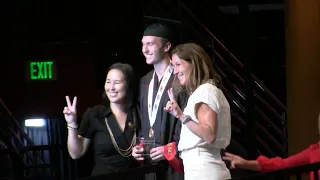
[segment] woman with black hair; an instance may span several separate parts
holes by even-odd
[[[73,159],[77,159],[83,156],[87,151],[90,144],[93,144],[94,160],[94,166],[91,176],[114,173],[125,170],[129,168],[135,167],[135,162],[131,156],[132,148],[135,144],[136,138],[136,134],[139,120],[136,111],[136,91],[138,84],[135,80],[135,75],[132,67],[128,64],[116,63],[111,66],[106,77],[105,88],[105,92],[108,102],[106,105],[100,105],[90,108],[88,108],[84,114],[79,129],[77,123],[77,112],[76,110],[77,98],[75,97],[72,104],[68,96],[66,96],[67,105],[63,110],[68,129],[68,150],[70,155]]]

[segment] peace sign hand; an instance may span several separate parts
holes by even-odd
[[[178,104],[177,104],[172,91],[172,89],[171,87],[168,91],[168,95],[170,100],[169,100],[164,108],[164,110],[168,112],[177,118],[179,118],[183,113]]]
[[[70,96],[66,96],[67,107],[66,108],[65,106],[63,111],[65,119],[68,124],[72,124],[72,125],[76,126],[77,116],[76,109],[77,101],[77,97],[74,97],[72,105],[69,97]]]

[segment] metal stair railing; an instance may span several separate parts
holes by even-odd
[[[224,44],[215,36],[213,34],[205,25],[201,23],[201,22],[192,12],[183,2],[179,1],[179,6],[180,4],[181,8],[188,12],[189,14],[198,24],[205,32],[213,38],[214,42],[218,44],[231,58],[239,67],[243,68],[244,66],[244,65],[236,56],[232,54]],[[267,94],[276,102],[283,111],[286,111],[286,107],[269,89],[252,73],[252,77],[255,82],[255,83],[259,89],[260,89]]]
[[[0,107],[2,107],[5,111],[6,113],[9,117],[9,119],[2,119],[7,121],[12,120],[9,124],[8,127],[3,127],[8,129],[10,134],[12,138],[11,142],[10,140],[11,145],[14,149],[14,150],[17,154],[19,153],[21,149],[25,148],[27,146],[32,146],[34,145],[32,141],[28,135],[23,129],[18,121],[14,116],[1,98],[0,99]],[[24,158],[23,159],[24,164],[27,165],[27,163],[26,158],[31,159],[33,159],[40,163],[44,163],[43,162],[40,158],[40,157],[37,153],[35,154],[26,153],[26,157]],[[27,144],[25,146],[24,141],[24,139]],[[37,158],[32,158],[34,156]]]
[[[242,126],[246,126],[245,115],[247,111],[244,105],[246,103],[248,94],[246,94],[247,79],[244,79],[244,64],[224,46],[222,42],[217,38],[213,34],[192,12],[192,11],[180,1],[176,4],[168,5],[168,3],[157,3],[157,6],[151,6],[146,9],[145,16],[153,16],[162,17],[159,19],[169,18],[174,20],[172,21],[179,21],[184,31],[181,35],[184,35],[185,40],[195,42],[204,47],[207,52],[211,52],[217,72],[223,77],[223,87],[222,89],[230,103],[232,114],[232,121],[233,129],[242,130],[240,129],[247,130]],[[252,73],[250,73],[254,86],[253,95],[255,103],[254,111],[254,120],[259,122],[259,125],[255,121],[256,127],[263,127],[266,122],[272,122],[262,130],[257,132],[256,138],[262,149],[257,148],[257,152],[263,152],[265,154],[273,156],[273,155],[286,154],[286,139],[285,120],[286,108],[282,102]],[[275,147],[280,153],[275,150],[271,150],[265,147],[269,146],[276,143]],[[276,136],[270,132],[275,132]],[[277,142],[273,142],[276,138]],[[152,0],[150,4],[154,3]]]
[[[246,111],[244,104],[246,101],[247,94],[244,93],[246,88],[246,79],[244,79],[243,71],[244,65],[240,60],[227,49],[219,39],[215,37],[211,31],[204,25],[200,21],[192,12],[189,8],[184,5],[180,0],[177,7],[176,5],[169,6],[158,4],[158,8],[155,12],[152,8],[147,9],[147,13],[144,15],[155,16],[161,16],[162,20],[165,14],[166,18],[170,17],[180,21],[184,26],[184,30],[190,30],[189,34],[184,36],[190,39],[194,42],[196,42],[203,46],[208,52],[212,52],[214,59],[215,68],[223,78],[223,89],[231,105],[233,124],[239,124],[240,118],[246,123],[244,115]],[[254,106],[255,113],[255,121],[259,121],[261,125],[266,122],[273,122],[263,130],[256,133],[260,134],[256,138],[260,145],[261,146],[265,146],[276,143],[275,147],[279,148],[282,154],[286,154],[286,141],[285,120],[283,117],[286,113],[286,109],[282,102],[252,73],[250,75],[254,83],[254,89],[253,93],[254,101],[258,103]],[[270,150],[267,147],[262,149],[268,152],[264,154],[279,155],[277,151]],[[273,135],[270,131],[276,132],[277,138]],[[268,113],[261,114],[261,109],[262,109]],[[239,127],[233,127],[233,129],[239,129]],[[170,7],[175,10],[170,11]],[[273,102],[267,101],[269,98]],[[255,123],[257,127],[262,127]],[[237,117],[233,115],[237,113]],[[261,152],[258,148],[257,152]],[[161,7],[164,10],[161,12]],[[274,141],[275,139],[279,141]]]
[[[230,91],[236,92],[241,99],[245,100],[246,97],[244,93],[240,93],[242,88],[246,86],[246,81],[242,77],[241,71],[245,65],[234,55],[213,35],[211,31],[204,26],[191,11],[180,1],[180,8],[185,12],[181,16],[188,20],[187,16],[190,17],[186,27],[189,29],[193,30],[193,32],[197,37],[200,42],[205,42],[200,45],[206,46],[208,51],[213,52],[215,65],[217,70],[222,76],[225,84],[232,84],[227,87],[234,89]],[[251,72],[251,76],[255,84],[254,94],[255,100],[258,104],[255,105],[255,110],[259,112],[255,115],[255,120],[260,122],[262,120],[272,122],[268,130],[263,131],[259,133],[266,137],[269,142],[273,144],[276,143],[275,147],[280,148],[281,150],[280,154],[286,154],[286,139],[285,120],[283,117],[286,112],[286,108],[282,102]],[[273,134],[268,131],[271,129],[279,134],[281,138],[275,138]],[[279,155],[279,152],[275,151],[265,150],[271,155]],[[269,113],[272,118],[265,115],[261,115],[261,109]],[[260,134],[258,140],[262,144],[266,144],[263,140]],[[273,100],[272,102],[268,102],[265,98]],[[259,93],[263,93],[266,97],[262,98],[261,94]],[[190,20],[191,19],[194,21],[192,26]],[[223,55],[227,55],[227,60],[225,59]],[[230,80],[230,76],[232,76],[234,80]],[[210,39],[214,42],[209,43]],[[276,139],[281,142],[273,141]],[[275,126],[276,122],[279,122]],[[278,127],[281,126],[281,129]],[[279,147],[279,143],[281,144]],[[230,65],[233,64],[234,66]]]

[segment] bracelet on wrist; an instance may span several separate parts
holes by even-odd
[[[68,127],[68,130],[75,131],[77,131],[77,129],[72,128]]]
[[[183,123],[181,124],[185,124],[191,120],[191,117],[187,115],[182,114],[184,115],[180,116],[179,120]]]
[[[68,130],[69,129],[76,130],[78,129],[78,126],[72,127],[74,126],[67,125]]]

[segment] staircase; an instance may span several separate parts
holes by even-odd
[[[5,148],[0,149],[1,153],[3,157],[7,157],[5,164],[8,164],[8,168],[12,172],[6,174],[5,176],[14,177],[24,177],[23,170],[26,165],[27,165],[26,158],[20,157],[20,150],[25,147],[24,139],[28,145],[32,145],[32,142],[28,136],[24,131],[19,123],[12,114],[0,97],[0,131],[2,143]],[[26,155],[30,157],[30,153]],[[0,177],[3,178],[5,177]]]
[[[0,97],[0,152],[1,164],[4,164],[7,169],[7,172],[1,172],[0,179],[11,178],[17,178],[38,179],[36,178],[44,179],[44,178],[49,180],[51,178],[64,179],[60,173],[60,168],[67,165],[61,164],[60,160],[63,156],[60,151],[63,149],[62,144],[52,145],[34,145],[32,141],[28,135],[24,130],[19,122],[12,114]],[[48,154],[50,159],[49,162],[44,161],[46,156],[43,154]]]
[[[181,33],[182,42],[195,42],[202,46],[213,59],[217,72],[223,77],[223,90],[231,106],[232,120],[232,139],[240,143],[243,149],[246,149],[250,157],[247,158],[254,158],[259,154],[263,154],[270,157],[277,156],[287,157],[286,107],[259,79],[248,67],[244,60],[240,60],[232,53],[228,49],[194,14],[183,2],[172,3],[170,0],[166,0],[161,3],[153,1],[149,1],[150,4],[145,3],[144,12],[144,16],[153,16],[172,19],[180,21],[183,30]]]

